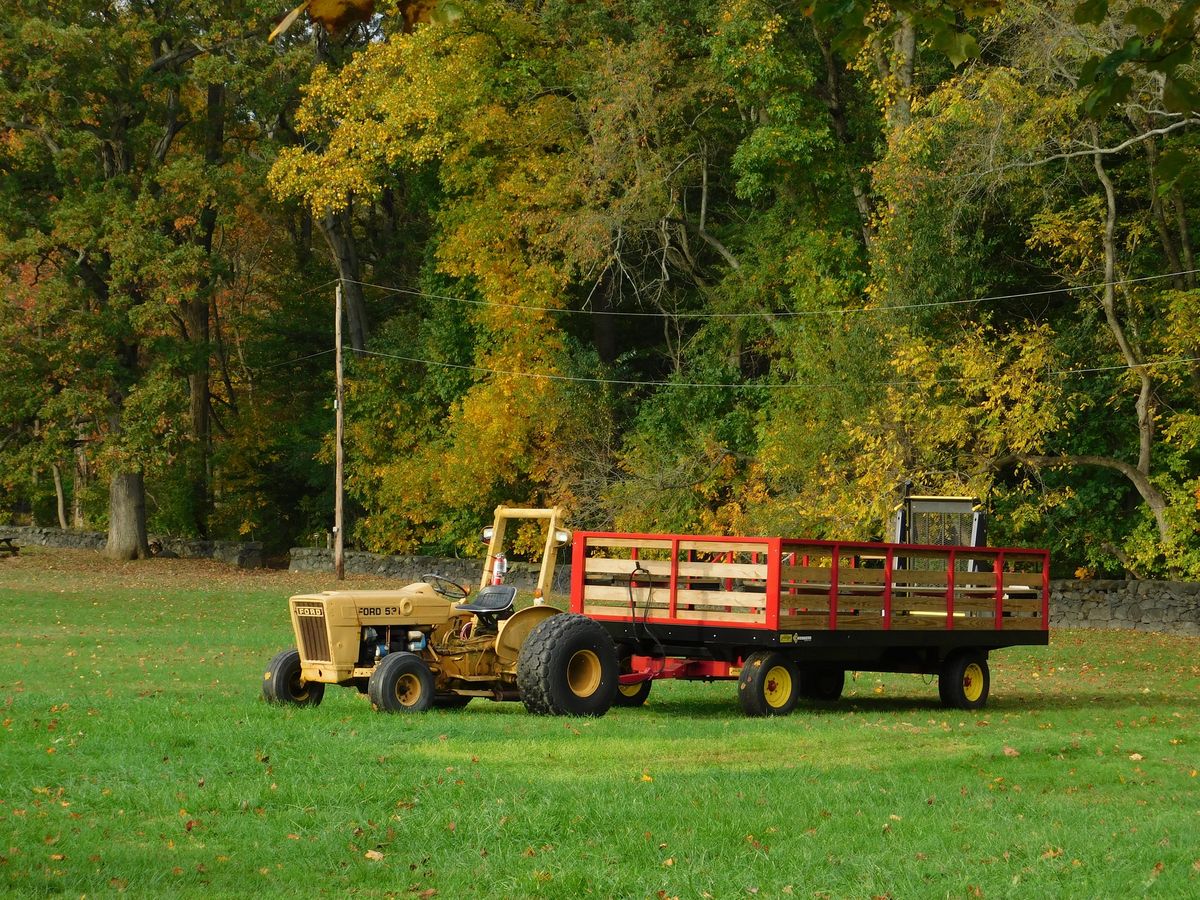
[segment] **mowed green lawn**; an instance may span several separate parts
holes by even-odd
[[[992,701],[980,714],[941,710],[935,686],[916,676],[860,674],[838,705],[802,708],[784,720],[749,720],[740,716],[731,684],[657,684],[645,709],[615,709],[599,721],[532,717],[519,705],[476,701],[464,709],[407,716],[375,714],[356,692],[331,688],[319,709],[270,708],[259,698],[263,665],[292,640],[283,601],[292,592],[331,587],[328,577],[236,572],[210,563],[158,560],[121,566],[89,554],[33,549],[0,564],[0,892],[11,895],[261,896],[346,895],[421,897],[751,897],[1200,896],[1200,639],[1117,632],[1059,632],[1049,648],[1002,650],[992,657]]]

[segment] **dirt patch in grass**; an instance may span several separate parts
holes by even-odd
[[[305,572],[299,573],[268,569],[241,569],[218,561],[203,559],[155,558],[123,562],[113,560],[96,551],[28,546],[22,547],[19,556],[0,559],[0,586],[16,587],[35,582],[45,585],[48,580],[89,580],[95,583],[117,583],[128,588],[157,587],[176,589],[189,585],[202,585],[209,588],[269,590],[275,587],[282,591],[311,590],[328,590],[340,587],[371,588],[400,588],[405,583],[401,580],[348,574],[344,582],[337,582],[332,573]]]

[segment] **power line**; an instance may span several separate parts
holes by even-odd
[[[297,363],[302,361],[336,352],[334,347],[320,351],[290,359],[281,362],[259,367],[255,367],[250,371],[260,372]]]
[[[525,372],[430,360],[363,349],[360,354],[450,369],[478,372],[485,374],[541,379],[564,382],[643,387],[719,388],[730,389],[787,389],[822,388],[831,389],[843,387],[844,383],[814,383],[810,382],[733,384],[725,383],[684,382],[653,380],[642,381],[619,379],[607,379],[534,372]],[[1046,371],[1047,377],[1066,377],[1165,365],[1200,362],[1200,357],[1175,357],[1148,361],[1137,366],[1120,365]],[[865,382],[863,386],[885,387],[890,386],[920,386],[930,384],[953,384],[983,379],[961,377],[927,380],[896,380]]]
[[[464,298],[390,286],[352,279],[343,279],[343,281],[392,293],[479,306],[554,313],[639,318],[717,319],[794,318],[862,313],[876,313],[945,307],[1005,300],[1031,298],[1061,293],[1102,289],[1109,286],[1118,286],[1186,276],[1200,273],[1200,268],[1156,275],[1151,275],[1094,284],[1062,287],[1029,292],[987,296],[979,298],[886,306],[855,307],[817,310],[744,312],[740,313],[679,313],[611,310],[578,310],[567,308],[539,306]]]

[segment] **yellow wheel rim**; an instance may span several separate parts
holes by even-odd
[[[404,674],[396,682],[396,696],[401,705],[406,707],[414,705],[419,699],[421,695],[421,682],[414,674]]]
[[[792,678],[788,670],[782,666],[775,666],[766,673],[764,684],[764,698],[769,706],[776,709],[784,706],[792,696],[793,688]]]
[[[644,682],[638,682],[640,683],[626,684],[621,684],[617,687],[621,694],[627,697],[632,697],[636,696],[643,686]]]
[[[571,658],[567,667],[567,679],[570,689],[576,696],[585,697],[591,696],[599,686],[602,675],[601,665],[598,656],[592,650],[579,650]]]
[[[962,682],[963,694],[967,701],[972,702],[979,700],[982,695],[984,681],[982,668],[976,663],[971,663],[965,668]]]

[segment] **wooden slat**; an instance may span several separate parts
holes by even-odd
[[[828,624],[828,614],[814,614],[780,615],[779,626],[781,630],[796,629],[826,629]]]
[[[939,571],[907,570],[898,570],[893,573],[893,585],[932,585],[945,587],[947,583],[947,573],[944,569]]]
[[[587,541],[587,549],[609,547],[618,548],[663,549],[670,550],[673,543],[669,540],[642,538],[622,538],[594,537],[588,536]]]
[[[885,582],[885,569],[841,568],[839,572],[839,585],[877,585],[882,586]]]
[[[892,608],[894,612],[928,612],[945,613],[946,609],[945,597],[938,599],[930,598],[915,598],[893,597]]]
[[[679,562],[678,567],[679,577],[709,577],[750,579],[765,580],[767,576],[767,564],[692,562]]]
[[[1003,610],[1006,612],[1040,612],[1042,608],[1042,604],[1040,599],[1005,599],[1003,602]]]
[[[764,580],[767,576],[767,566],[763,564],[743,564],[735,563],[691,562],[682,561],[677,564],[678,577],[734,578]],[[640,560],[591,557],[586,560],[585,568],[588,573],[606,573],[628,575],[632,573],[635,568],[639,567],[656,576],[669,577],[672,563],[668,560]]]
[[[961,618],[956,617],[954,621],[954,629],[960,629],[983,630],[994,630],[995,626],[994,617],[984,616],[973,616]]]
[[[766,605],[766,594],[745,592],[700,590],[689,590],[681,588],[677,593],[677,603],[681,610],[686,605],[707,606],[729,606],[741,608],[760,609]],[[584,585],[584,601],[607,601],[629,607],[629,589],[625,586]],[[640,610],[644,608],[659,609],[667,608],[669,601],[669,591],[662,587],[656,588],[648,600],[645,587],[636,587],[634,591],[634,605]]]
[[[954,607],[956,612],[979,612],[994,613],[995,603],[994,598],[963,597],[956,594]]]
[[[780,572],[782,582],[802,582],[811,581],[828,583],[832,569],[827,566],[816,566],[811,564],[807,566],[782,566]]]
[[[1041,588],[1041,573],[1009,573],[1005,572],[1003,576],[1002,583],[1005,588],[1019,588],[1023,587],[1040,592]]]
[[[732,538],[731,540],[711,541],[681,540],[678,547],[682,550],[690,550],[701,551],[706,553],[749,552],[766,553],[769,548],[769,540],[755,541],[741,541]]]
[[[585,560],[585,571],[589,573],[607,573],[627,575],[631,574],[635,568],[642,568],[654,575],[669,577],[671,566],[670,561],[620,559],[596,557],[590,557]]]
[[[679,610],[675,620],[709,623],[746,624],[765,624],[765,613],[741,612],[729,612],[709,610]],[[630,620],[627,606],[624,610],[616,607],[588,604],[583,608],[586,615],[618,617]],[[676,621],[657,614],[652,610],[648,618],[649,623],[668,622]],[[640,608],[636,617],[638,622],[643,621]]]
[[[624,603],[628,608],[629,600],[629,589],[625,586],[604,586],[587,584],[584,588],[584,601],[611,601],[615,603]],[[640,609],[648,605],[652,608],[667,608],[669,601],[669,591],[664,587],[656,588],[648,598],[646,587],[639,587],[634,589],[633,594],[634,604]]]
[[[1042,627],[1042,621],[1040,617],[1026,616],[1020,617],[1006,617],[1002,618],[1002,630],[1040,630]]]
[[[934,628],[939,629],[945,629],[945,616],[898,616],[894,615],[892,621],[892,630],[922,630]]]
[[[687,589],[681,586],[677,592],[677,603],[682,606],[683,604],[748,606],[749,607],[763,607],[767,601],[764,593],[715,590]]]
[[[878,615],[866,616],[844,616],[839,614],[837,621],[837,630],[883,630],[883,621],[882,617]]]
[[[839,616],[854,610],[862,612],[869,611],[878,616],[882,611],[884,606],[882,597],[864,597],[840,593],[838,599]]]

